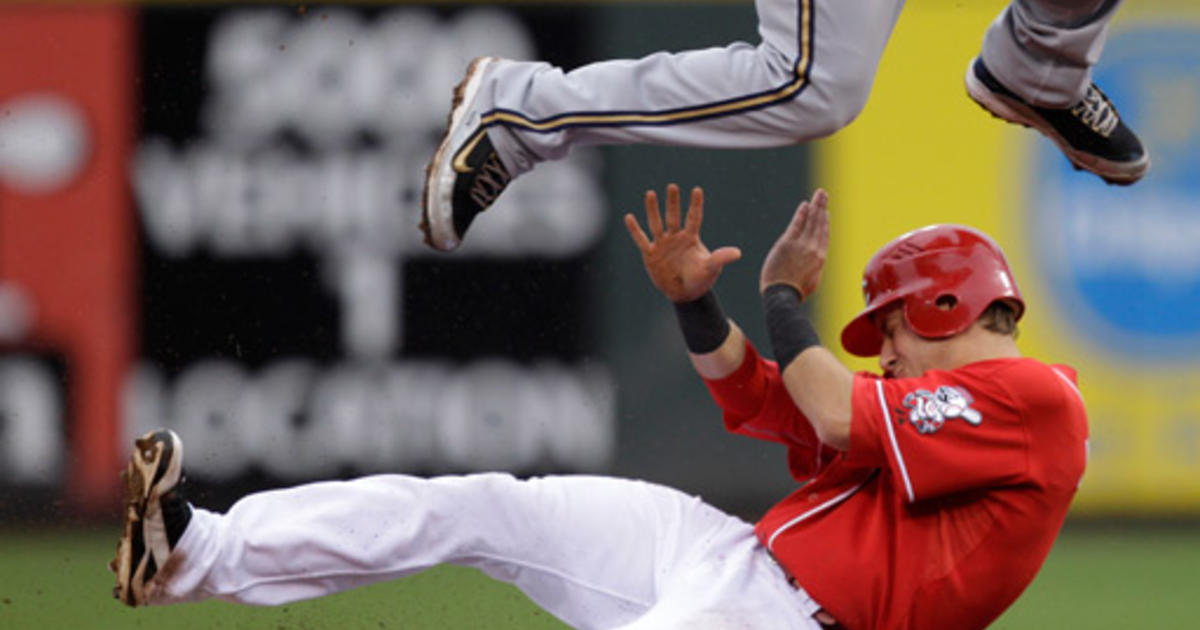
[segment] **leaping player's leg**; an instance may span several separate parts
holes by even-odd
[[[447,132],[428,168],[423,200],[426,241],[440,250],[455,249],[474,217],[493,202],[511,180],[540,162],[561,158],[575,145],[650,143],[696,147],[729,148],[773,147],[802,142],[833,133],[854,118],[865,103],[882,52],[904,0],[756,0],[761,41],[756,47],[745,43],[680,53],[657,53],[638,60],[615,60],[596,63],[568,72],[542,62],[519,62],[486,58],[473,64],[456,93]]]
[[[1142,177],[1149,165],[1149,157],[1136,135],[1122,121],[1113,102],[1091,81],[1092,68],[1099,60],[1109,22],[1121,0],[1014,0],[987,30],[980,56],[973,60],[966,74],[966,88],[972,99],[999,118],[1035,128],[1055,142],[1077,169],[1085,169],[1114,184],[1132,184]]]

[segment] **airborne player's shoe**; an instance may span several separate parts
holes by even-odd
[[[108,566],[116,575],[117,583],[113,590],[113,596],[130,606],[146,605],[156,585],[152,580],[159,573],[191,519],[191,507],[181,493],[183,449],[180,438],[170,430],[161,429],[147,433],[135,441],[135,447],[123,476],[125,488],[124,509],[124,524],[115,559]]]
[[[479,57],[471,63],[462,82],[454,90],[452,106],[445,134],[427,168],[422,200],[423,213],[421,227],[427,244],[442,251],[451,251],[459,246],[466,231],[477,215],[491,205],[512,179],[495,150],[482,123],[482,114],[477,99],[487,68],[498,60],[491,57]]]
[[[988,70],[981,57],[976,57],[968,68],[965,79],[967,94],[982,107],[997,117],[1010,122],[1034,128],[1055,142],[1075,168],[1090,171],[1111,184],[1128,185],[1138,181],[1149,167],[1149,157],[1138,138],[1122,121],[1115,106],[1094,83],[1090,83],[1081,102],[1070,108],[1048,108],[1032,105],[1001,84]]]

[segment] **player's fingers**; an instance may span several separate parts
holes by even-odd
[[[818,238],[818,242],[819,246],[822,251],[827,251],[830,239],[830,222],[827,212],[824,216]]]
[[[814,201],[809,201],[808,215],[804,227],[802,238],[813,242],[817,239],[820,229],[822,217],[825,214],[823,209]]]
[[[829,241],[830,231],[830,218],[828,210],[828,194],[822,189],[818,189],[814,196],[815,202],[819,210],[818,221],[819,228],[818,233],[818,242],[822,250],[827,249]]]
[[[788,236],[793,238],[800,237],[803,233],[810,214],[810,205],[807,200],[801,202],[797,208],[787,229]]]
[[[819,188],[814,191],[809,203],[811,216],[806,227],[806,237],[819,240],[821,232],[828,219],[827,206],[828,208],[828,195],[823,189]]]
[[[662,221],[659,209],[659,204],[657,194],[652,190],[648,190],[645,195],[645,207],[648,226],[651,234],[654,239],[662,238],[663,230]]]
[[[704,198],[703,191],[699,186],[693,187],[684,229],[691,234],[698,235],[703,219],[703,212]]]
[[[828,208],[828,194],[823,188],[818,188],[814,193],[811,202],[822,212],[826,212]]]
[[[635,218],[632,213],[627,213],[624,217],[624,223],[632,239],[641,252],[645,253],[649,251],[651,245],[646,235]]]
[[[668,233],[678,231],[681,223],[680,198],[679,189],[676,184],[672,183],[667,185],[666,229]]]

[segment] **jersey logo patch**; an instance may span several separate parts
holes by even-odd
[[[906,395],[902,403],[908,410],[908,419],[920,434],[931,434],[942,428],[948,419],[959,418],[976,427],[982,422],[982,414],[969,406],[975,401],[965,389],[953,386],[939,386],[934,392],[922,388]]]

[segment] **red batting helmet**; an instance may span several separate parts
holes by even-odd
[[[867,264],[863,277],[863,288],[866,307],[842,331],[842,346],[851,354],[866,357],[879,355],[884,338],[871,316],[895,302],[903,302],[905,318],[912,331],[925,338],[944,338],[963,332],[996,300],[1009,298],[1015,305],[1018,320],[1024,312],[1024,303],[1001,248],[989,237],[976,229],[958,225],[947,224],[928,226],[902,235],[878,251]]]

